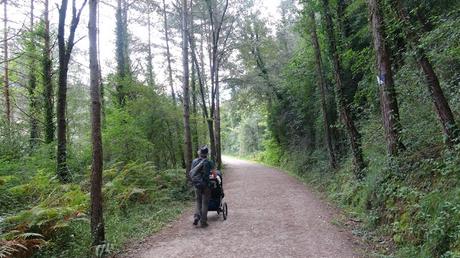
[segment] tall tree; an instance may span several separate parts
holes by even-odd
[[[163,21],[165,38],[166,50],[167,65],[168,75],[168,81],[171,92],[172,99],[174,104],[176,104],[176,97],[175,93],[174,86],[172,71],[172,65],[170,49],[170,41],[169,37],[170,37],[168,20],[167,13],[167,8],[165,0],[162,1],[163,5]]]
[[[97,38],[97,26],[96,22],[97,18],[98,0],[89,0],[89,23],[88,27],[89,41],[90,78],[91,106],[91,122],[92,128],[91,132],[92,144],[92,165],[91,188],[91,231],[93,240],[92,243],[95,246],[103,244],[105,240],[103,213],[102,204],[102,181],[103,159],[102,139],[101,128],[101,102],[99,68]]]
[[[44,88],[43,92],[44,106],[44,114],[45,136],[45,143],[49,144],[54,141],[55,125],[53,119],[54,115],[53,108],[54,103],[53,98],[52,70],[52,63],[50,43],[50,33],[49,10],[49,0],[44,0],[44,12],[43,17],[44,27],[43,38],[44,42],[43,46],[42,63],[42,72]]]
[[[189,62],[188,57],[189,53],[188,28],[188,15],[187,0],[182,0],[182,18],[181,22],[182,28],[182,53],[183,75],[183,96],[184,118],[184,137],[185,141],[184,148],[184,155],[187,175],[191,168],[192,154],[191,129],[190,126],[190,105],[189,82]]]
[[[341,62],[337,48],[337,44],[334,29],[334,24],[331,16],[329,4],[329,0],[322,0],[323,14],[327,38],[329,45],[329,53],[332,61],[338,101],[341,118],[347,130],[352,149],[353,157],[353,162],[357,178],[363,178],[362,172],[365,165],[362,151],[361,136],[356,127],[349,105],[348,101],[345,95],[345,86],[343,83],[343,78]]]
[[[151,17],[151,6],[152,5],[148,4],[148,10],[147,12],[148,16],[147,20],[148,34],[148,47],[147,66],[148,72],[147,70],[148,76],[147,81],[150,88],[154,88],[155,83],[154,81],[153,62],[153,57],[151,43]]]
[[[57,113],[56,111],[57,119],[57,174],[62,182],[67,182],[70,180],[70,176],[67,165],[67,142],[66,133],[67,121],[66,117],[67,95],[67,81],[69,64],[72,52],[75,42],[75,32],[79,23],[82,10],[86,4],[87,0],[84,0],[81,7],[77,11],[76,0],[72,0],[72,15],[69,32],[69,35],[66,43],[65,36],[65,24],[67,13],[68,0],[62,0],[61,4],[58,8],[59,12],[58,35],[59,63],[58,93],[57,96]]]
[[[219,72],[221,63],[229,35],[231,32],[231,28],[227,31],[227,35],[222,35],[223,31],[223,26],[226,16],[228,8],[228,0],[224,0],[222,9],[219,14],[217,7],[217,1],[206,0],[210,24],[211,42],[210,50],[211,54],[210,62],[211,68],[210,67],[211,83],[211,100],[212,118],[214,121],[215,125],[214,129],[215,145],[211,147],[211,157],[214,154],[218,169],[220,169],[222,164],[221,145],[220,111],[220,91]],[[223,41],[221,41],[221,37],[225,37]]]
[[[441,87],[438,76],[428,56],[424,47],[420,45],[420,37],[421,31],[417,31],[417,26],[413,25],[409,14],[403,4],[401,0],[394,0],[394,5],[393,6],[397,8],[397,12],[403,26],[403,30],[406,32],[407,38],[411,46],[415,51],[415,55],[418,63],[424,73],[426,81],[435,109],[437,115],[447,141],[447,145],[451,147],[455,144],[459,143],[460,132],[455,120],[453,113]],[[426,20],[421,12],[417,12],[417,18],[422,21]]]
[[[326,98],[326,81],[323,69],[321,51],[318,39],[316,27],[316,23],[315,14],[313,10],[309,10],[309,14],[310,22],[309,20],[310,28],[310,32],[312,44],[314,49],[315,57],[315,61],[318,83],[320,91],[321,101],[321,109],[323,114],[323,118],[325,138],[327,149],[328,149],[330,165],[334,169],[338,167],[336,155],[332,142],[332,132],[330,122],[331,119],[328,116],[328,112]]]
[[[117,72],[117,78],[116,87],[118,106],[124,106],[126,102],[127,91],[126,87],[129,82],[130,76],[130,62],[128,52],[129,47],[128,44],[129,38],[128,31],[127,27],[128,5],[125,0],[117,0],[116,17],[116,50]]]
[[[4,54],[4,86],[5,108],[5,118],[8,125],[10,125],[11,121],[11,106],[10,102],[9,83],[9,69],[8,64],[9,66],[8,53],[8,19],[7,6],[8,2],[9,1],[5,0],[3,1],[4,13],[4,36],[3,40]]]
[[[400,130],[399,111],[391,66],[391,62],[387,46],[385,41],[384,22],[383,13],[381,12],[378,0],[368,0],[370,21],[373,38],[374,49],[376,54],[378,75],[377,77],[378,81],[380,97],[380,104],[387,145],[387,150],[390,155],[394,156],[398,154],[399,150],[404,148],[399,135]]]
[[[30,129],[30,148],[33,149],[38,142],[39,133],[38,130],[38,120],[37,116],[38,110],[38,101],[36,89],[37,88],[36,67],[35,59],[36,51],[35,39],[34,24],[34,0],[30,0],[30,14],[29,45],[30,58],[29,71],[29,83],[28,87],[29,99]]]

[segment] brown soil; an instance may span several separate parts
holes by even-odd
[[[224,179],[225,200],[228,204],[229,213],[226,221],[215,212],[209,212],[209,228],[200,228],[192,225],[193,215],[192,208],[188,211],[177,221],[161,232],[152,236],[133,246],[118,257],[272,257],[362,257],[366,256],[359,248],[360,244],[347,229],[341,228],[331,223],[337,214],[336,210],[307,189],[305,185],[288,175],[276,169],[254,163],[226,157],[224,161],[226,165]]]

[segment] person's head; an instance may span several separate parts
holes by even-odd
[[[198,151],[198,155],[203,158],[207,158],[209,150],[208,149],[207,145],[204,145],[200,147]]]

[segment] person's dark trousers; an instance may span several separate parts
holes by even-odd
[[[207,222],[208,205],[211,193],[210,188],[208,187],[205,187],[201,188],[195,188],[196,198],[196,203],[195,218],[199,218],[202,224]]]

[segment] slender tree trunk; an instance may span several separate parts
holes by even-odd
[[[99,76],[100,89],[101,101],[101,106],[102,124],[102,128],[105,128],[106,121],[105,102],[105,96],[103,79],[101,69],[100,46],[100,10],[101,9],[97,8],[97,58],[98,64],[99,70],[98,68]]]
[[[149,5],[148,16],[148,58],[148,83],[149,87],[153,89],[154,87],[154,80],[153,65],[152,60],[153,58],[151,44],[151,22],[150,7]]]
[[[192,116],[193,116],[192,120],[193,124],[192,135],[192,149],[193,151],[198,150],[199,144],[198,124],[197,120],[198,116],[197,109],[197,98],[196,93],[197,95],[196,82],[196,67],[194,62],[192,61],[191,81],[192,99]]]
[[[199,145],[198,123],[197,102],[196,75],[196,66],[194,61],[192,57],[191,72],[191,76],[192,110],[192,125],[193,123],[192,132],[192,155],[194,155],[197,149],[198,151]],[[192,11],[190,15],[190,35],[194,35],[194,27],[193,4],[193,0],[190,0],[190,7]],[[190,45],[195,44],[195,41],[189,40]],[[196,49],[196,45],[191,46],[192,51]],[[192,52],[190,55],[192,56]]]
[[[330,122],[331,119],[328,116],[327,104],[326,99],[326,82],[322,65],[321,51],[317,35],[316,28],[316,21],[314,12],[310,11],[311,35],[311,39],[312,43],[315,53],[315,60],[319,86],[320,90],[321,103],[321,107],[323,115],[323,121],[325,133],[325,138],[327,147],[329,154],[330,166],[334,169],[338,168],[336,156],[332,142],[332,132]]]
[[[219,75],[219,71],[217,68],[215,76],[216,82],[215,81],[216,87],[216,96],[215,117],[215,139],[216,157],[217,169],[221,169],[222,164],[221,143],[221,130],[220,109],[220,96]]]
[[[92,245],[95,246],[103,244],[105,240],[103,213],[102,182],[103,160],[102,138],[101,129],[101,102],[99,69],[97,41],[97,27],[96,23],[97,17],[98,0],[90,0],[89,7],[89,24],[88,28],[89,38],[90,79],[91,105],[91,122],[92,128],[91,132],[92,144],[92,165],[91,188],[91,221]]]
[[[195,63],[196,70],[200,88],[200,92],[202,108],[204,118],[208,127],[209,137],[211,147],[212,146],[214,146],[215,142],[214,132],[213,127],[213,121],[214,120],[210,119],[210,115],[208,112],[206,99],[205,95],[207,91],[205,89],[202,70],[204,70],[204,66],[201,66],[201,70],[197,59],[193,35],[191,35],[190,38],[192,49],[191,48],[193,62]]]
[[[53,108],[54,104],[53,95],[52,72],[52,64],[50,44],[49,12],[49,0],[44,0],[44,32],[43,61],[43,78],[44,90],[43,94],[44,100],[45,139],[45,143],[49,144],[54,141],[55,133],[55,125],[53,120],[54,116]]]
[[[11,106],[10,102],[9,83],[9,69],[8,64],[9,66],[8,55],[8,25],[7,4],[8,0],[4,0],[3,2],[4,12],[4,37],[3,41],[4,45],[4,63],[5,61],[4,68],[4,85],[5,109],[5,118],[8,125],[9,127],[11,123]]]
[[[36,48],[35,44],[34,25],[34,0],[31,0],[30,5],[30,42],[31,46],[30,48],[31,54],[30,58],[29,79],[29,85],[28,89],[29,93],[29,98],[30,104],[29,102],[30,126],[30,149],[33,150],[36,146],[38,142],[39,135],[38,128],[37,110],[38,102],[36,91],[37,81],[36,77],[35,64],[35,56]]]
[[[172,71],[172,65],[170,49],[169,42],[169,28],[167,16],[167,12],[165,0],[163,0],[163,18],[165,38],[166,48],[167,65],[168,73],[168,80],[171,92],[173,102],[176,104],[176,97],[174,87]]]
[[[380,96],[380,103],[387,144],[387,150],[390,156],[396,156],[400,150],[404,148],[399,135],[400,129],[399,112],[391,66],[391,61],[385,41],[383,15],[380,10],[378,0],[369,0],[369,8],[374,47],[376,55],[378,72],[377,76],[378,80]]]
[[[67,165],[67,140],[66,136],[67,124],[66,114],[67,98],[67,79],[69,63],[73,47],[74,46],[75,34],[80,18],[81,12],[87,0],[85,0],[78,12],[75,5],[75,0],[72,1],[72,18],[70,28],[69,36],[66,44],[64,35],[65,29],[65,23],[67,10],[68,0],[62,0],[59,10],[58,38],[59,60],[59,70],[57,102],[57,173],[62,183],[63,182],[68,182],[71,180]]]
[[[67,103],[66,99],[67,89],[67,82],[68,62],[64,34],[66,13],[68,1],[67,0],[63,0],[59,10],[58,42],[59,54],[59,73],[58,82],[57,105],[56,116],[57,114],[57,172],[59,177],[62,182],[67,182],[70,180],[66,161],[67,156],[67,152],[66,145],[67,147],[66,128],[67,125],[66,120],[66,107]]]
[[[326,24],[326,31],[329,44],[329,49],[333,65],[334,75],[336,83],[337,93],[340,115],[347,130],[352,149],[353,157],[353,165],[354,163],[356,178],[361,179],[364,175],[362,174],[365,166],[362,150],[361,141],[361,136],[355,125],[348,102],[345,95],[345,87],[343,84],[342,70],[339,55],[337,49],[336,39],[334,33],[334,26],[329,8],[329,0],[322,0],[324,13],[324,17]]]
[[[445,136],[447,145],[451,147],[455,144],[459,144],[459,130],[449,104],[440,85],[439,79],[430,60],[426,54],[426,50],[421,46],[419,46],[419,33],[421,32],[416,31],[410,23],[410,18],[401,1],[399,0],[395,0],[395,6],[398,10],[399,18],[404,26],[404,30],[412,47],[416,53],[416,59],[424,74],[427,84],[435,109],[437,115]],[[420,20],[425,20],[421,13],[417,12],[417,18]]]
[[[191,140],[190,117],[190,110],[189,79],[189,63],[188,58],[189,52],[188,29],[188,15],[187,0],[182,0],[182,35],[183,75],[183,96],[184,118],[184,138],[185,142],[184,147],[184,155],[185,159],[186,171],[187,175],[191,168],[192,156],[192,144]]]
[[[125,41],[127,40],[125,28],[126,28],[124,13],[125,13],[123,4],[122,0],[117,0],[116,21],[116,50],[117,72],[117,83],[116,88],[118,105],[122,107],[125,105],[126,99],[126,87],[127,79],[126,81],[127,73],[127,66],[129,65],[126,59],[126,55],[125,51],[127,42]]]

